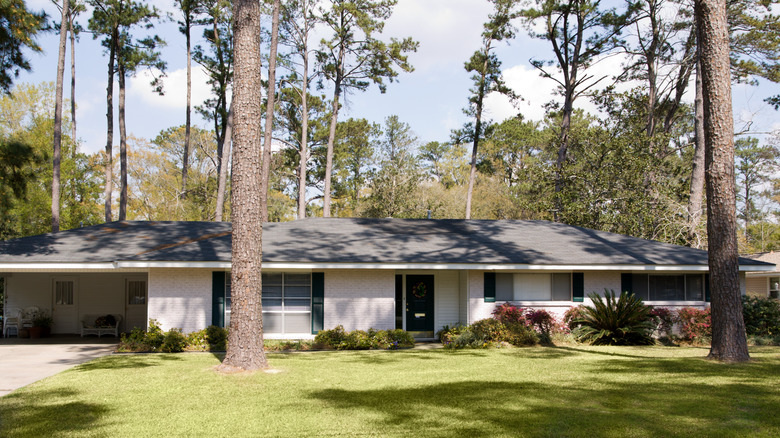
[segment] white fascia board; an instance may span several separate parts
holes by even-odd
[[[98,270],[113,270],[119,268],[118,264],[114,262],[86,263],[54,263],[33,262],[29,263],[0,263],[0,271],[8,272],[12,271],[16,272],[20,271],[33,270],[37,271],[44,270],[71,271]]]
[[[301,263],[281,262],[262,262],[263,268],[272,269],[333,269],[338,270],[359,269],[382,270],[478,270],[499,271],[514,270],[537,271],[707,271],[708,267],[704,265],[542,265],[520,264],[447,264],[425,263],[319,263],[305,262]],[[121,268],[196,268],[231,269],[231,263],[223,261],[219,262],[185,262],[145,261],[121,261],[116,264]]]

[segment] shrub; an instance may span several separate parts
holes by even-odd
[[[769,298],[742,296],[743,314],[747,335],[752,335],[764,337],[774,337],[780,335],[780,301]]]
[[[371,339],[366,331],[360,330],[355,330],[351,332],[348,332],[341,343],[336,347],[341,350],[366,350],[371,348],[372,344]]]
[[[151,347],[151,351],[158,351],[162,345],[164,340],[165,335],[160,325],[156,319],[149,319],[149,327],[146,333],[146,343]]]
[[[544,342],[542,343],[550,343],[549,331],[545,334],[538,334],[534,329],[523,323],[516,322],[514,323],[505,324],[506,330],[505,337],[501,341],[509,343],[516,346],[529,346],[534,345],[540,342],[540,337]]]
[[[206,338],[206,329],[201,330],[189,333],[185,336],[186,340],[186,344],[185,349],[189,351],[208,351],[208,344]]]
[[[547,311],[543,309],[538,309],[534,310],[529,310],[526,315],[528,322],[535,328],[537,332],[548,337],[551,332],[555,329],[555,318]]]
[[[582,313],[585,306],[583,305],[577,305],[579,306],[569,308],[564,314],[563,321],[564,325],[571,331],[576,329],[580,325],[577,321],[582,317]]]
[[[311,350],[313,347],[313,342],[305,340],[264,340],[264,346],[266,351],[289,351],[293,350],[302,351]]]
[[[508,303],[504,303],[494,309],[492,313],[494,318],[495,319],[504,323],[526,323],[525,309],[513,305]]]
[[[400,329],[396,329],[392,330],[388,330],[387,332],[390,343],[387,349],[409,348],[414,347],[415,341],[412,335],[408,332],[404,330]]]
[[[340,325],[333,329],[320,331],[315,338],[313,347],[323,349],[355,350],[376,349],[393,349],[414,347],[414,339],[411,334],[401,329],[389,330],[381,330],[369,329],[369,331],[356,330],[351,332],[346,332],[343,327]]]
[[[176,353],[184,351],[186,344],[186,339],[182,332],[182,328],[172,328],[164,334],[163,341],[160,347],[160,351],[168,353]]]
[[[691,342],[707,342],[712,336],[710,308],[700,309],[689,307],[684,307],[677,311],[676,319],[680,326],[680,334],[682,339]]]
[[[443,328],[436,333],[437,338],[439,339],[441,343],[446,345],[452,342],[452,339],[462,333],[467,327],[461,324],[458,324],[453,326],[445,325],[444,324]]]
[[[478,339],[484,342],[499,342],[505,340],[508,336],[508,332],[505,324],[497,319],[484,319],[475,322],[469,326],[469,331]]]
[[[319,331],[315,337],[315,346],[319,348],[336,349],[343,342],[346,337],[346,333],[342,325],[339,325],[332,329]]]
[[[146,335],[147,335],[146,331],[137,327],[132,330],[130,334],[121,334],[119,345],[116,351],[123,352],[149,352],[154,350],[147,342]]]
[[[205,338],[208,345],[208,349],[211,351],[226,351],[227,347],[228,329],[214,325],[210,325],[210,326],[206,328]]]
[[[666,337],[667,338],[672,338],[673,334],[672,332],[675,320],[674,312],[666,308],[659,307],[655,307],[650,310],[651,321],[654,323],[654,333],[660,338]]]
[[[486,348],[492,344],[479,337],[469,328],[467,328],[460,333],[453,336],[451,342],[445,345],[445,348],[455,349],[470,348]]]
[[[617,299],[613,290],[606,290],[604,299],[595,293],[588,294],[594,306],[584,306],[580,317],[573,322],[581,324],[573,333],[579,342],[588,342],[594,345],[650,345],[655,342],[651,336],[653,325],[650,321],[650,308],[643,303],[637,296],[623,291]]]

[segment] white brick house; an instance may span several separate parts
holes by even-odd
[[[320,329],[343,325],[347,330],[402,328],[428,338],[445,325],[466,324],[489,317],[495,306],[507,301],[527,307],[544,308],[558,314],[586,300],[590,292],[630,290],[650,304],[669,306],[707,306],[707,255],[705,251],[542,221],[335,219],[307,219],[264,225],[263,248],[263,312],[266,337],[309,338]],[[123,315],[123,331],[146,326],[149,317],[158,320],[164,329],[179,327],[186,333],[214,325],[230,324],[230,223],[201,222],[118,222],[0,242],[0,275],[6,283],[6,314],[31,305],[52,310],[55,321],[53,333],[77,333],[82,315],[113,313]],[[740,259],[742,290],[745,294],[745,273],[773,271],[774,265],[748,259]]]

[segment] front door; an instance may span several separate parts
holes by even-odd
[[[406,275],[406,330],[410,332],[428,332],[425,337],[433,337],[434,323],[434,275]]]
[[[123,326],[124,331],[129,332],[134,328],[146,329],[147,325],[147,306],[148,296],[147,283],[146,279],[141,277],[137,278],[130,277],[126,279],[125,290],[126,288],[125,301],[125,319],[124,324],[120,325],[120,329]]]
[[[52,333],[65,333],[70,334],[79,332],[77,309],[78,295],[78,285],[75,277],[55,277],[52,281],[52,316],[53,320]]]

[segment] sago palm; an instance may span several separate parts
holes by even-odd
[[[605,294],[604,298],[595,293],[588,294],[594,305],[583,307],[580,317],[575,321],[581,326],[572,332],[578,341],[590,343],[594,345],[650,345],[655,342],[651,336],[653,328],[649,312],[650,308],[632,293],[623,292],[616,298],[614,291],[605,289]]]

